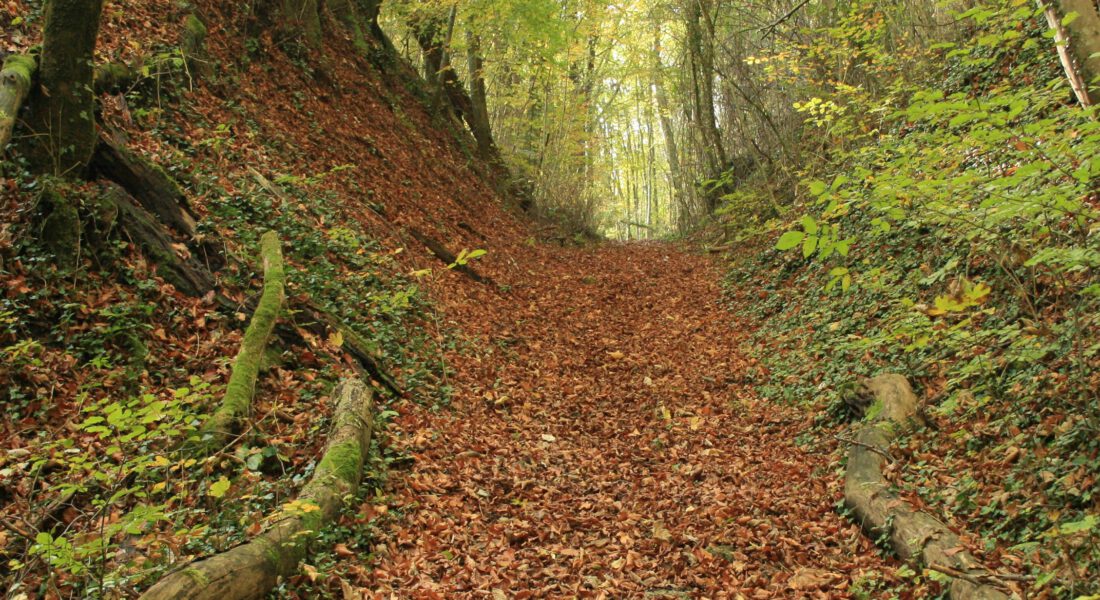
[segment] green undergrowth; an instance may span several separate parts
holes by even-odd
[[[2,168],[25,207],[12,230],[29,232],[0,249],[0,369],[8,451],[0,457],[0,498],[17,530],[2,533],[0,576],[6,589],[34,597],[131,597],[183,558],[222,551],[254,536],[311,476],[330,425],[319,405],[340,378],[352,374],[337,331],[317,335],[300,328],[306,344],[291,349],[274,340],[261,368],[251,416],[240,438],[206,458],[182,451],[224,391],[225,377],[249,315],[220,309],[214,301],[183,297],[154,277],[155,266],[121,235],[96,232],[90,217],[103,188],[93,182],[64,190],[76,200],[86,224],[78,269],[60,270],[32,235],[38,180],[23,173],[20,165],[5,163]],[[218,272],[219,290],[243,305],[259,293],[263,272],[257,256],[260,234],[277,231],[286,257],[288,307],[308,302],[335,316],[368,347],[375,360],[418,402],[447,403],[435,343],[429,332],[429,307],[414,279],[356,223],[355,212],[369,210],[370,192],[349,198],[348,192],[327,183],[336,170],[274,177],[274,191],[263,189],[247,172],[236,173],[235,194],[218,187],[225,156],[244,160],[235,136],[255,129],[243,110],[234,111],[240,122],[213,126],[195,140],[169,114],[191,114],[184,96],[153,84],[129,92],[134,121],[171,153],[161,164],[206,211],[199,232],[224,242],[230,264]],[[340,560],[349,549],[367,560],[372,532],[387,513],[369,508],[387,500],[376,496],[391,462],[405,459],[386,447],[377,430],[359,494],[334,524],[320,533],[308,570],[281,585],[275,596],[302,597],[336,581],[352,566]],[[375,397],[378,431],[384,430],[394,398],[380,388]],[[295,325],[303,316],[285,310],[279,320]]]
[[[767,372],[760,390],[775,400],[806,405],[826,431],[850,418],[841,396],[857,377],[895,371],[908,377],[918,389],[930,424],[899,440],[899,484],[917,494],[948,523],[981,535],[990,565],[1035,579],[1023,585],[1054,598],[1077,598],[1100,592],[1100,374],[1100,189],[1100,130],[1095,111],[1077,107],[1061,79],[1054,51],[1029,3],[1007,1],[981,5],[959,16],[971,27],[966,38],[933,47],[943,71],[930,71],[924,83],[898,84],[879,97],[823,96],[832,110],[814,113],[811,130],[872,133],[804,171],[797,204],[770,233],[740,232],[758,241],[739,253],[726,282],[734,306],[761,325],[750,344]],[[761,193],[760,204],[772,208],[772,195]],[[741,189],[737,201],[751,198],[752,190]]]

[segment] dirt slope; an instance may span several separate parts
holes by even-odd
[[[759,401],[747,383],[756,368],[737,351],[744,336],[719,304],[719,269],[709,259],[665,245],[613,245],[590,249],[531,248],[522,257],[509,293],[485,292],[445,312],[466,332],[466,345],[447,357],[455,370],[453,410],[435,411],[407,403],[394,423],[396,442],[416,459],[408,472],[392,474],[390,514],[396,514],[378,543],[371,587],[379,598],[582,597],[843,598],[865,570],[884,567],[858,531],[833,511],[839,489],[827,456],[805,452],[792,442],[807,423],[799,411]]]

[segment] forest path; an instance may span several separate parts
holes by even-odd
[[[434,411],[407,402],[394,422],[395,445],[416,458],[410,469],[390,473],[390,518],[376,546],[373,573],[376,597],[413,598],[636,597],[665,598],[846,598],[850,584],[880,564],[854,527],[833,511],[840,488],[829,455],[802,450],[792,440],[806,428],[808,415],[760,400],[746,381],[759,369],[738,349],[746,337],[720,302],[720,267],[712,259],[662,244],[629,244],[576,249],[538,247],[520,267],[527,278],[463,316],[443,315],[457,320],[471,343],[449,356],[455,391],[452,408]]]

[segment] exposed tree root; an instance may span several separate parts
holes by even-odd
[[[184,238],[190,247],[208,266],[211,271],[216,271],[225,265],[225,258],[217,245],[203,240],[197,230],[197,217],[179,184],[160,167],[105,136],[101,136],[92,161],[92,167],[98,174],[119,184],[148,211],[156,216],[159,221]]]
[[[242,419],[249,413],[262,357],[284,301],[285,272],[278,238],[274,231],[269,231],[261,237],[261,255],[264,273],[263,292],[244,336],[240,350],[234,361],[231,376],[221,403],[201,429],[201,447],[221,446],[232,435]]]
[[[426,247],[442,262],[455,270],[480,283],[488,285],[495,285],[492,279],[480,274],[468,265],[456,264],[457,256],[448,250],[438,241],[424,234],[416,228],[408,228],[409,233]]]
[[[884,375],[862,382],[863,393],[871,398],[866,420],[850,449],[845,480],[845,501],[862,527],[871,535],[888,534],[892,547],[902,559],[916,562],[942,572],[955,572],[965,574],[954,578],[949,589],[953,600],[1006,600],[1010,597],[995,583],[997,579],[970,554],[964,550],[960,539],[942,523],[929,514],[917,510],[893,493],[882,472],[886,450],[901,430],[917,417],[917,400],[907,380],[899,375]]]
[[[172,239],[155,216],[140,206],[121,188],[115,188],[105,197],[105,202],[114,207],[117,212],[117,222],[122,231],[143,250],[146,255],[155,265],[158,274],[184,294],[200,298],[215,288],[214,277],[207,268],[197,262],[186,252],[181,253],[179,249],[183,247]]]
[[[359,485],[363,466],[369,451],[372,425],[370,389],[357,379],[345,379],[333,394],[338,400],[327,445],[316,470],[295,501],[284,506],[272,520],[272,525],[255,539],[227,551],[185,566],[172,572],[141,596],[144,600],[234,600],[263,597],[283,578],[292,575],[307,552],[307,544],[328,521],[335,517],[345,500],[355,494]]]

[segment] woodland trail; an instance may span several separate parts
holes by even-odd
[[[840,488],[828,455],[801,450],[792,440],[807,426],[807,415],[757,399],[748,381],[758,368],[738,350],[744,339],[728,311],[718,306],[721,269],[711,259],[659,244],[632,244],[583,249],[536,248],[520,268],[524,279],[476,311],[485,322],[461,323],[471,342],[451,356],[455,393],[452,408],[434,411],[406,403],[394,423],[396,445],[416,459],[408,470],[390,473],[388,520],[371,564],[378,598],[520,598],[573,597],[612,598],[846,598],[850,584],[881,564],[858,531],[833,510]]]

